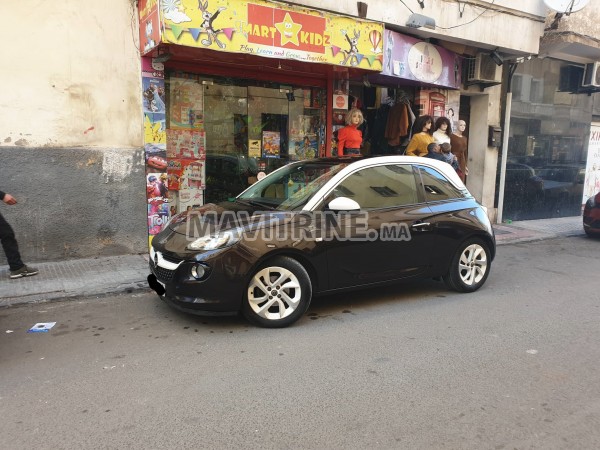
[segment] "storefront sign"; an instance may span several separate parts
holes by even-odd
[[[340,94],[334,94],[333,97],[333,108],[336,109],[348,109],[348,95]]]
[[[385,30],[385,52],[382,75],[421,82],[442,87],[459,89],[461,84],[461,60],[459,56],[441,47],[389,30]]]
[[[249,54],[272,58],[331,64],[380,71],[383,58],[382,43],[383,27],[381,23],[330,14],[301,7],[263,1],[231,0],[207,0],[181,0],[177,2],[161,3],[162,42],[220,51]]]

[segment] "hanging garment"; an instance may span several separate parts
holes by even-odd
[[[386,126],[385,135],[390,146],[397,146],[401,144],[401,137],[409,135],[409,116],[406,103],[397,103],[390,109]]]

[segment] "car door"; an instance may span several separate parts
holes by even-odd
[[[333,225],[344,232],[344,239],[327,239],[327,257],[329,273],[329,287],[333,289],[371,284],[422,275],[427,271],[434,242],[428,221],[431,211],[423,200],[418,188],[418,179],[415,168],[409,164],[380,164],[359,169],[342,180],[325,199],[325,206],[334,198],[342,196],[354,199],[361,207],[360,211],[348,213],[335,213],[325,210],[332,222],[328,226],[328,233]]]
[[[443,268],[448,267],[459,244],[480,229],[479,222],[477,218],[478,211],[476,202],[465,188],[459,189],[448,180],[444,175],[434,168],[421,165],[417,165],[420,175],[425,200],[431,212],[427,220],[429,224],[432,240],[435,240],[434,254],[432,254],[432,265]]]

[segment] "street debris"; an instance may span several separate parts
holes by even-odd
[[[49,322],[45,323],[37,323],[32,327],[28,330],[28,333],[44,332],[45,333],[49,331],[56,323],[57,322]]]

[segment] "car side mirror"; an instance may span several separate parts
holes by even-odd
[[[356,211],[360,210],[360,205],[355,201],[347,197],[338,197],[331,201],[328,205],[328,209],[334,211]]]

